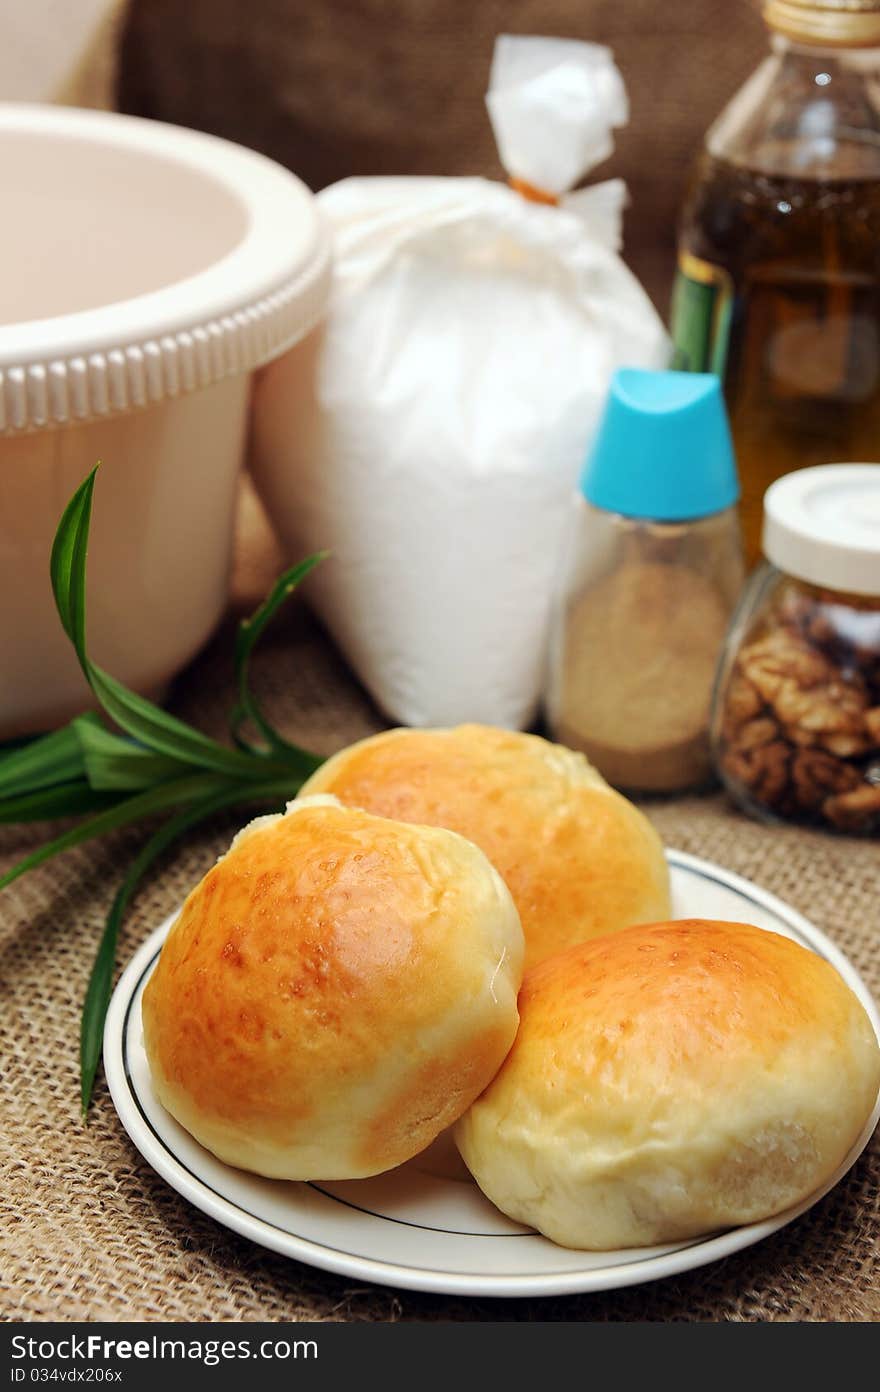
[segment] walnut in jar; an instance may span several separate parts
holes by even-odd
[[[712,726],[713,752],[718,771],[735,800],[748,811],[770,821],[796,821],[851,834],[880,835],[880,466],[825,466],[788,476],[768,489],[765,534],[768,563],[754,575],[738,611],[716,681]],[[830,588],[826,572],[851,577],[848,590]],[[851,558],[847,549],[848,528],[853,534]]]

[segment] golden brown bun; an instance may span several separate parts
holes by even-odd
[[[292,803],[284,816],[260,818],[236,838],[229,851],[190,894],[167,940],[143,998],[144,1041],[158,1099],[194,1137],[225,1162],[269,1176],[292,1179],[362,1177],[389,1169],[414,1155],[459,1116],[490,1080],[509,1048],[517,1028],[516,996],[522,973],[523,938],[515,906],[499,875],[476,847],[449,831],[392,823],[321,797]]]
[[[777,1214],[806,1197],[831,1177],[868,1121],[880,1084],[880,1049],[867,1013],[836,971],[821,958],[779,935],[741,924],[687,920],[639,927],[574,947],[527,973],[520,996],[521,1029],[500,1073],[454,1129],[459,1151],[481,1188],[502,1211],[565,1246],[601,1250],[677,1241]]]
[[[363,740],[336,754],[313,775],[302,791],[334,793],[343,803],[399,820],[448,827],[477,844],[498,869],[514,896],[525,934],[527,967],[574,943],[639,922],[668,917],[671,911],[668,872],[660,839],[646,818],[628,801],[608,786],[582,755],[534,736],[477,725],[467,725],[448,730],[394,730]]]

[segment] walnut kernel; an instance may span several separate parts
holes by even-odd
[[[857,769],[821,750],[802,749],[795,754],[791,769],[796,801],[801,808],[811,811],[819,809],[828,796],[851,791],[858,787],[861,781]]]
[[[792,754],[788,745],[780,740],[745,751],[729,750],[724,757],[724,767],[731,776],[747,787],[757,800],[771,807],[781,798],[787,787]]]
[[[862,831],[870,829],[875,819],[880,819],[880,786],[863,783],[852,791],[827,798],[822,806],[823,814],[839,829],[845,831]]]

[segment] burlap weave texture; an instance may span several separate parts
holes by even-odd
[[[0,1319],[332,1320],[465,1319],[870,1321],[880,1318],[880,1144],[876,1138],[850,1175],[814,1210],[764,1243],[710,1267],[667,1281],[617,1292],[541,1300],[466,1300],[362,1285],[263,1251],[195,1210],[157,1177],[134,1149],[118,1121],[102,1081],[87,1126],[79,1121],[77,1091],[77,1021],[93,948],[121,869],[142,837],[130,831],[71,853],[22,879],[0,896],[0,1070],[2,1074],[2,1125],[0,1129]],[[667,844],[712,859],[775,892],[813,919],[848,954],[875,993],[880,992],[880,852],[876,844],[759,826],[734,813],[721,795],[647,806]],[[315,625],[299,614],[258,657],[254,668],[270,712],[288,734],[326,753],[384,725]],[[229,816],[187,839],[152,875],[126,922],[120,952],[121,962],[171,910],[229,840],[238,818]],[[174,707],[201,726],[219,733],[229,697],[229,634],[221,635],[178,685]],[[0,838],[0,862],[6,865],[45,832],[9,828]]]

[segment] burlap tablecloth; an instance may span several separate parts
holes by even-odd
[[[0,896],[0,1069],[2,1073],[2,1130],[0,1134],[0,1318],[16,1320],[467,1320],[471,1319],[871,1321],[880,1317],[880,1141],[876,1138],[846,1179],[813,1210],[757,1247],[681,1277],[618,1292],[537,1300],[466,1300],[355,1283],[264,1251],[200,1213],[168,1187],[136,1152],[119,1123],[102,1080],[86,1125],[78,1117],[78,1017],[94,947],[122,869],[142,838],[131,830],[68,854],[17,882]],[[721,795],[649,804],[646,809],[669,845],[715,860],[783,897],[815,922],[848,954],[875,993],[880,993],[880,849],[874,845],[787,829],[769,830],[737,815]],[[289,735],[325,753],[384,724],[315,623],[302,611],[290,616],[255,660],[255,673],[273,717]],[[227,845],[237,819],[227,816],[187,839],[151,876],[125,924],[119,952],[123,963]],[[173,707],[204,728],[219,734],[231,698],[228,626],[176,685]],[[7,828],[0,834],[0,864],[6,865],[43,836],[44,828]]]

